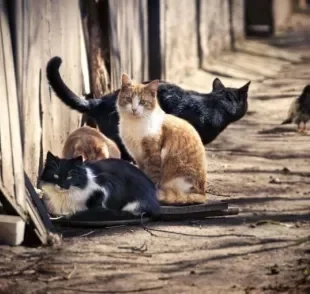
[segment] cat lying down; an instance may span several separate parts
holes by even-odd
[[[107,137],[95,128],[84,126],[77,129],[70,134],[67,139],[64,145],[63,150],[63,157],[68,159],[77,157],[82,155],[83,161],[88,160],[98,160],[110,158],[120,158],[121,155],[116,143]]]
[[[160,209],[159,203],[156,196],[156,190],[155,186],[149,178],[140,170],[135,166],[126,161],[119,159],[108,159],[97,161],[83,161],[82,157],[67,159],[60,158],[49,152],[47,154],[44,168],[39,180],[39,185],[43,193],[43,200],[49,213],[55,215],[69,215],[79,211],[100,207],[115,211],[123,211],[128,212],[134,215],[139,215],[145,213],[151,216],[158,214]]]

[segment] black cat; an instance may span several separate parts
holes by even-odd
[[[244,116],[248,107],[247,99],[248,95],[249,82],[239,89],[235,88],[226,88],[217,77],[213,82],[213,89],[211,93],[207,94],[203,94],[193,91],[185,90],[174,84],[162,81],[160,81],[157,96],[161,107],[166,113],[174,115],[184,119],[193,125],[198,132],[204,144],[208,144],[212,141],[231,123],[238,120]],[[111,139],[115,141],[121,151],[123,159],[129,160],[130,156],[125,149],[118,134],[118,125],[119,119],[116,107],[116,101],[119,89],[99,99],[94,99],[86,100],[79,97],[72,92],[65,84],[59,74],[59,68],[62,61],[60,57],[54,57],[47,63],[47,78],[52,88],[60,99],[68,106],[82,113],[86,113],[95,120],[98,125],[101,132]]]
[[[89,162],[83,162],[81,157],[70,159],[61,159],[48,152],[46,158],[44,169],[40,177],[40,187],[43,193],[43,197],[50,213],[55,214],[70,214],[84,210],[101,207],[113,211],[124,212],[128,212],[134,215],[140,215],[143,213],[154,216],[158,214],[160,207],[156,195],[156,188],[150,179],[140,170],[135,166],[126,161],[119,159],[107,159],[99,161]]]

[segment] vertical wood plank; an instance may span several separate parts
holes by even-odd
[[[133,0],[129,1],[117,0],[109,0],[110,27],[111,41],[110,45],[111,63],[111,91],[120,87],[120,79],[122,72],[128,73],[137,83],[148,79],[148,50],[147,17],[147,0]]]
[[[7,101],[7,89],[6,74],[4,66],[0,66],[0,107],[1,111],[0,120],[0,140],[1,162],[1,168],[0,172],[1,178],[3,185],[8,191],[12,195],[14,195],[14,181],[12,159],[12,154],[10,132],[9,117],[9,113]],[[11,40],[5,39],[8,37],[3,35],[2,30],[2,26],[5,18],[6,18],[4,6],[4,1],[0,0],[0,64],[3,65],[4,63],[4,46]]]
[[[45,73],[47,61],[56,54],[64,60],[61,69],[61,74],[68,85],[78,94],[82,94],[83,84],[81,65],[81,42],[80,38],[81,24],[79,5],[79,0],[54,1],[50,0],[15,0],[16,14],[16,24],[15,31],[16,35],[17,77],[22,113],[22,118],[24,126],[23,139],[25,168],[33,184],[36,184],[38,174],[47,150],[60,155],[63,144],[69,133],[80,124],[80,114],[70,109],[59,100],[49,88]]]
[[[207,62],[209,57],[216,57],[220,55],[224,50],[230,50],[231,46],[230,26],[229,19],[229,5],[228,0],[220,0],[216,1],[212,0],[201,0],[200,19],[201,20],[200,27],[200,31],[202,54],[202,65]]]
[[[15,68],[14,69],[13,53],[11,45],[11,38],[7,13],[2,0],[1,2],[1,14],[0,21],[2,45],[2,52],[3,69],[5,73],[5,80],[2,85],[6,88],[6,95],[3,96],[7,98],[8,122],[7,128],[10,130],[10,138],[6,144],[11,143],[10,147],[12,152],[11,163],[13,167],[14,181],[15,192],[11,195],[15,195],[17,202],[20,206],[24,208],[26,203],[25,200],[25,187],[24,182],[23,159],[21,146],[21,142],[19,120],[19,113],[16,89]],[[11,192],[12,188],[10,187],[7,189]],[[6,169],[5,173],[11,171]]]
[[[160,6],[161,32],[162,36],[161,40],[162,46],[162,58],[165,59],[162,64],[163,75],[166,80],[170,80],[177,81],[196,70],[199,62],[198,55],[197,19],[196,5],[196,1],[178,0],[165,0],[160,2]]]

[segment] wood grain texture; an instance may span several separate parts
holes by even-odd
[[[83,87],[81,64],[81,23],[79,7],[79,1],[75,0],[58,1],[46,0],[31,0],[27,1],[15,0],[15,16],[16,24],[15,28],[16,41],[16,61],[18,92],[21,113],[23,134],[24,161],[25,169],[33,184],[36,184],[38,174],[46,153],[49,150],[60,155],[63,144],[68,134],[79,125],[80,115],[63,104],[50,90],[46,79],[45,70],[48,60],[53,56],[58,55],[63,59],[64,63],[60,70],[63,77],[72,90],[80,95]]]
[[[124,71],[131,76],[135,81],[140,82],[148,79],[148,58],[147,13],[147,0],[133,0],[129,1],[117,0],[109,0],[110,27],[111,41],[110,45],[111,63],[111,90],[114,90],[120,87],[121,75]]]
[[[11,46],[11,36],[9,26],[9,22],[7,10],[4,1],[0,1],[0,63],[2,66],[0,69],[0,84],[1,113],[0,129],[2,160],[2,174],[3,184],[10,194],[16,198],[18,205],[25,208],[24,180],[23,162],[21,142],[18,104],[16,90],[16,84],[14,64],[12,47]]]
[[[198,68],[199,63],[198,50],[198,44],[197,23],[198,21],[197,16],[196,1],[178,0],[164,0],[160,2],[160,20],[162,61],[162,77],[167,80],[178,81],[182,79],[185,75],[188,75]]]

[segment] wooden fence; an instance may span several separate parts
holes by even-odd
[[[119,88],[121,72],[127,72],[137,81],[159,78],[177,82],[190,73],[208,64],[208,60],[224,51],[233,49],[235,43],[244,40],[244,0],[87,0],[0,0],[0,101],[1,105],[0,126],[0,187],[6,190],[20,207],[25,208],[23,169],[27,172],[33,184],[37,185],[37,177],[41,170],[45,155],[48,150],[60,155],[63,143],[70,132],[80,125],[81,115],[64,105],[49,88],[45,75],[46,65],[50,58],[58,54],[63,60],[61,74],[64,80],[75,93],[81,95],[84,89],[89,89],[88,75],[90,71],[91,87],[96,94]]]
[[[1,182],[14,196],[20,194],[23,186],[20,174],[24,168],[35,186],[47,150],[60,154],[64,142],[69,132],[80,125],[80,115],[63,104],[49,88],[45,74],[46,64],[51,57],[57,55],[63,59],[61,74],[66,82],[74,92],[81,94],[87,83],[82,78],[88,75],[82,25],[81,2],[77,0],[56,1],[52,0],[1,0],[2,46],[0,60],[5,66],[0,68],[1,84],[7,87],[0,87],[2,112],[0,129],[1,147]],[[104,4],[106,8],[103,13],[98,14],[98,18],[108,20],[108,25],[101,27],[101,34],[109,36],[109,48],[102,48],[110,54],[104,56],[109,59],[107,63],[111,90],[118,88],[120,84],[120,76],[123,71],[128,72],[137,82],[153,78],[163,78],[176,81],[191,71],[201,67],[208,57],[224,50],[230,49],[232,32],[242,38],[241,28],[243,4],[243,0],[197,0],[193,1],[183,0],[104,0],[98,1],[90,0],[95,5]]]
[[[55,1],[47,0],[29,0],[25,1],[17,0],[11,15],[16,22],[12,29],[12,35],[16,37],[13,41],[16,59],[16,68],[17,86],[20,110],[23,148],[25,169],[33,183],[36,184],[38,173],[48,149],[59,155],[68,133],[79,125],[79,115],[67,107],[50,91],[46,78],[45,70],[48,60],[53,56],[58,55],[64,60],[64,64],[61,68],[62,75],[75,92],[81,94],[83,87],[81,64],[81,23],[78,0]]]

